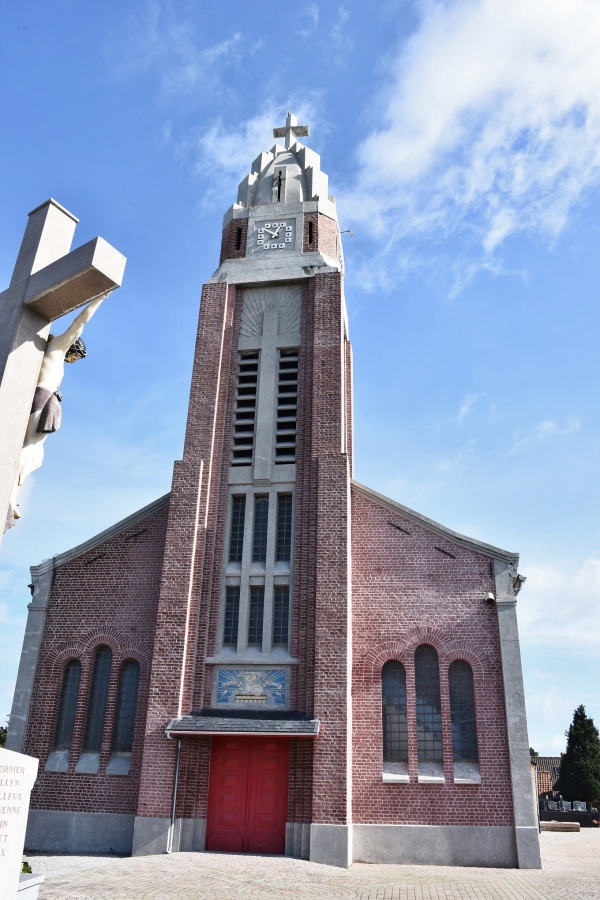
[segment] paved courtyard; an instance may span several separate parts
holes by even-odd
[[[504,900],[562,900],[600,898],[600,829],[586,829],[577,834],[545,833],[541,835],[543,866],[541,871],[418,866],[354,864],[348,871],[281,857],[240,856],[227,854],[182,853],[141,858],[28,855],[33,871],[46,873],[46,880],[40,892],[40,900],[156,900],[234,900],[241,897],[257,900],[296,900],[303,898],[336,898],[340,900]]]

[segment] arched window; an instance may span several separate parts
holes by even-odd
[[[441,705],[438,658],[436,650],[431,645],[422,645],[415,651],[415,680],[417,735],[417,744],[419,767],[419,775],[435,777],[443,777],[443,766]]]
[[[81,663],[77,660],[72,660],[65,666],[61,690],[58,714],[54,739],[53,750],[58,751],[70,750],[72,741],[78,696],[81,673]]]
[[[86,728],[83,746],[83,751],[99,753],[101,749],[108,695],[112,655],[111,649],[107,646],[100,646],[96,653],[87,716]]]
[[[478,748],[475,715],[473,676],[471,666],[463,660],[456,660],[449,667],[449,684],[453,757],[454,762],[461,761],[478,762]]]
[[[113,745],[113,751],[117,753],[128,753],[132,752],[139,683],[140,666],[136,660],[127,660],[121,670],[116,718]]]
[[[397,661],[391,660],[384,665],[382,671],[382,709],[383,731],[383,753],[384,771],[396,772],[396,774],[408,773],[407,765],[408,757],[406,685],[406,675],[404,667]]]

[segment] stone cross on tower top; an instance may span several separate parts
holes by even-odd
[[[288,111],[285,127],[273,128],[273,134],[275,138],[285,137],[285,146],[288,150],[297,137],[305,137],[310,135],[309,125],[298,125],[297,117]]]

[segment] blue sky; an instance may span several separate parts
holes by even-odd
[[[222,218],[256,154],[273,146],[272,126],[281,125],[289,108],[312,127],[308,144],[320,154],[345,229],[346,291],[355,361],[355,467],[357,479],[460,532],[521,553],[520,571],[528,578],[518,601],[531,744],[547,755],[564,749],[564,732],[580,702],[600,724],[600,564],[598,358],[600,259],[600,7],[595,0],[467,0],[363,3],[353,0],[275,6],[134,0],[96,4],[33,1],[6,5],[2,17],[2,206],[0,216],[0,277],[8,284],[28,212],[51,195],[79,218],[75,246],[99,234],[129,257],[123,287],[104,304],[86,330],[87,359],[68,369],[63,385],[64,427],[46,443],[46,462],[22,492],[23,519],[5,538],[0,555],[0,710],[9,712],[29,597],[28,566],[68,549],[169,490],[173,460],[181,454],[200,288],[217,266]]]

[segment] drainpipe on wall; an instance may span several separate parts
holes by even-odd
[[[179,737],[177,740],[176,763],[173,788],[171,818],[168,835],[166,853],[170,854],[172,850],[176,817],[176,807],[178,787],[179,770],[180,764],[181,740]]]

